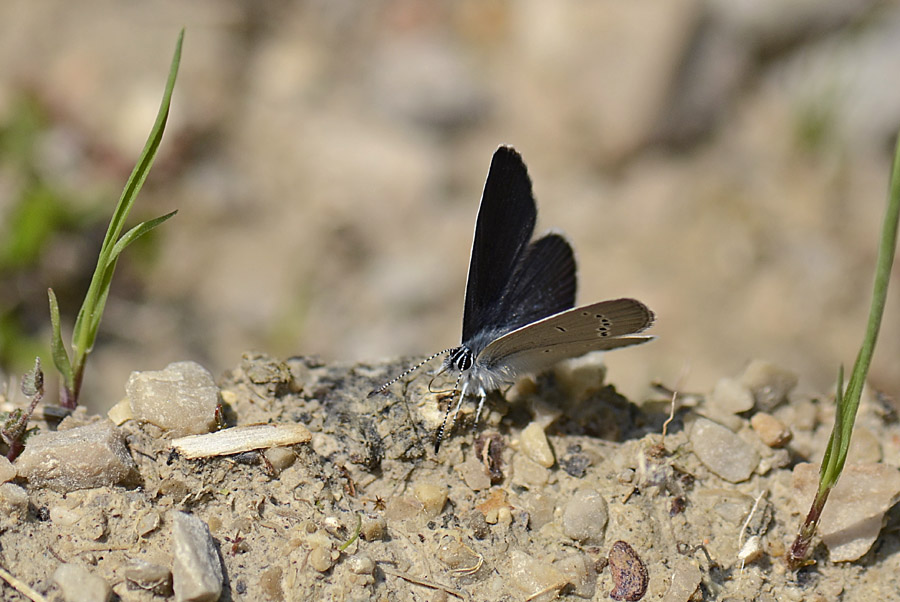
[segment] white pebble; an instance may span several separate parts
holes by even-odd
[[[522,432],[520,436],[520,444],[522,452],[538,464],[546,468],[552,467],[555,463],[555,457],[543,429],[540,424],[536,422],[531,422]]]

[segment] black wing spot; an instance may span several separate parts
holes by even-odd
[[[556,326],[555,328],[560,332],[566,332],[566,329],[560,326]]]
[[[544,353],[550,353],[551,350],[548,348],[546,349],[544,349]]]
[[[582,316],[588,316],[590,315],[589,312],[585,311],[583,311],[582,314]]]

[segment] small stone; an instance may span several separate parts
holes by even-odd
[[[13,464],[5,457],[7,456],[0,455],[0,483],[4,483],[14,479],[17,475],[17,470]]]
[[[822,513],[818,528],[819,535],[828,549],[831,561],[836,562],[854,561],[863,556],[870,548],[876,539],[882,527],[884,514],[894,505],[900,496],[900,472],[897,468],[883,464],[847,464],[834,488]],[[794,499],[797,511],[806,514],[817,490],[819,466],[815,464],[801,463],[794,467],[793,476]]]
[[[183,512],[174,512],[172,535],[173,539],[173,583],[176,602],[213,602],[219,599],[222,591],[223,577],[220,558],[208,527],[201,519]]]
[[[748,365],[740,379],[741,384],[749,390],[753,395],[757,409],[769,412],[787,400],[788,396],[798,383],[798,376],[792,372],[765,361],[755,360]]]
[[[374,561],[369,556],[362,554],[358,554],[350,557],[347,561],[347,565],[351,572],[360,575],[370,575],[374,574],[376,566]]]
[[[361,527],[361,536],[368,542],[370,542],[383,539],[386,534],[386,521],[384,517],[378,516],[374,517],[368,516],[364,516]]]
[[[753,447],[727,428],[705,418],[700,417],[695,420],[689,436],[695,454],[702,463],[711,471],[720,477],[732,483],[737,483],[746,480],[753,473],[759,462],[759,454]]]
[[[64,431],[42,433],[29,438],[25,449],[16,462],[18,474],[29,481],[31,485],[39,487],[46,486],[63,493],[81,489],[93,488],[131,482],[135,479],[136,466],[126,447],[121,431],[107,419],[98,422]]]
[[[172,594],[172,577],[171,572],[167,567],[154,563],[138,559],[132,561],[126,567],[124,572],[126,580],[136,588],[148,591],[160,596],[167,596]]]
[[[592,464],[592,460],[590,456],[581,452],[580,446],[576,445],[570,445],[563,456],[559,460],[560,467],[569,475],[575,478],[583,478],[587,470]]]
[[[596,545],[603,543],[608,517],[607,502],[599,492],[585,489],[577,491],[569,500],[563,509],[562,522],[563,532],[572,539],[584,543]]]
[[[111,598],[112,590],[105,580],[93,574],[85,568],[76,564],[65,563],[59,565],[53,574],[53,580],[62,591],[65,602],[106,602]]]
[[[876,463],[881,461],[883,456],[881,444],[877,436],[873,434],[871,430],[863,426],[857,425],[854,429],[848,452],[846,463],[857,464]]]
[[[70,527],[76,524],[84,515],[83,511],[74,510],[62,505],[54,505],[49,507],[49,513],[51,522],[55,525],[62,527]]]
[[[310,551],[309,558],[310,565],[315,570],[322,573],[326,572],[332,568],[333,564],[330,551],[321,546],[316,546]]]
[[[402,522],[416,519],[424,515],[424,504],[412,496],[396,496],[388,499],[385,511],[385,517],[392,522]]]
[[[29,497],[25,489],[12,483],[6,483],[0,484],[0,524],[7,525],[23,522],[28,518]]]
[[[579,597],[588,599],[592,599],[596,592],[597,571],[594,568],[594,561],[589,562],[585,555],[577,553],[565,557],[557,563],[555,565],[562,573],[574,589],[574,594]]]
[[[511,475],[513,484],[523,486],[527,488],[537,488],[542,487],[548,483],[551,471],[537,463],[524,454],[515,454],[512,459],[512,471]]]
[[[107,418],[117,426],[120,426],[129,420],[133,420],[133,413],[129,399],[126,397],[121,400],[117,403],[107,412]]]
[[[646,566],[629,544],[623,541],[616,541],[611,548],[608,557],[609,568],[615,585],[614,590],[608,595],[615,600],[622,600],[630,602],[635,602],[641,599],[646,592],[649,582],[649,576]]]
[[[785,426],[782,422],[770,414],[763,412],[758,412],[752,416],[750,422],[751,426],[763,442],[769,447],[778,448],[782,447],[788,443],[792,439],[792,434],[789,428]]]
[[[478,540],[482,540],[486,538],[490,535],[490,527],[487,522],[483,513],[476,509],[466,514],[464,522],[472,529],[473,536]]]
[[[710,396],[710,403],[718,410],[725,413],[734,414],[745,412],[753,408],[754,401],[753,394],[740,382],[734,379],[728,378],[721,378],[716,384]]]
[[[436,557],[448,568],[455,572],[473,573],[472,568],[480,566],[479,556],[467,545],[461,539],[450,536],[444,536],[441,541],[436,553]]]
[[[208,433],[216,428],[216,409],[218,405],[218,389],[210,372],[194,361],[170,363],[164,370],[133,372],[126,383],[126,391],[135,419],[151,423],[178,436]]]
[[[676,559],[673,570],[669,588],[661,602],[688,602],[694,599],[694,595],[700,585],[702,577],[700,569],[694,564],[688,560],[682,559]]]
[[[528,511],[529,521],[529,525],[532,530],[538,530],[554,520],[555,502],[555,498],[547,494],[541,493],[531,493],[526,496],[521,498],[521,502],[524,508]]]
[[[552,467],[555,463],[555,457],[541,425],[536,422],[531,422],[522,432],[520,436],[520,441],[521,451],[538,464],[546,468]]]
[[[520,592],[525,599],[532,600],[536,599],[545,600],[555,599],[558,592],[569,582],[565,575],[550,564],[537,560],[519,550],[513,550],[509,555],[509,572],[507,580],[507,589]],[[538,598],[532,596],[544,594],[544,597]]]
[[[448,488],[431,483],[417,483],[413,488],[413,492],[416,498],[424,507],[424,512],[429,519],[439,515],[445,504],[448,496]]]
[[[470,453],[466,460],[457,466],[456,468],[463,480],[470,489],[476,492],[489,489],[491,485],[491,479],[483,464],[478,457]]]
[[[284,600],[284,594],[281,583],[283,574],[282,567],[275,565],[266,569],[260,574],[258,582],[260,589],[267,600]]]
[[[280,472],[291,466],[296,459],[296,453],[289,447],[274,447],[263,451],[266,458],[275,470]]]
[[[140,517],[136,525],[136,532],[141,538],[156,530],[160,526],[161,518],[160,514],[157,510],[151,509]]]

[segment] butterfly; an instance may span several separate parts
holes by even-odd
[[[487,394],[515,382],[521,376],[540,372],[563,360],[577,357],[593,351],[609,350],[647,342],[655,337],[637,334],[654,324],[654,313],[641,302],[630,298],[613,299],[574,308],[577,284],[576,264],[572,247],[563,235],[551,232],[532,241],[537,214],[531,181],[522,157],[511,147],[501,146],[494,153],[478,211],[466,287],[461,345],[437,353],[371,392],[370,396],[377,394],[440,355],[447,355],[438,373],[458,372],[454,391],[460,394],[452,414],[454,424],[464,399],[471,396],[479,398],[475,421],[477,425]],[[436,434],[435,453],[439,450],[453,405],[451,403]]]

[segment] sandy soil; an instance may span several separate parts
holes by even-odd
[[[649,579],[645,600],[897,600],[898,515],[893,511],[872,550],[856,563],[831,564],[824,546],[816,548],[815,565],[794,574],[784,568],[782,556],[800,520],[791,481],[791,467],[822,446],[829,429],[830,400],[792,398],[791,402],[811,408],[815,420],[790,425],[795,439],[782,451],[766,447],[747,425],[746,413],[735,426],[759,456],[752,476],[735,485],[716,476],[698,460],[684,428],[701,413],[710,414],[709,400],[701,396],[685,396],[662,438],[670,401],[663,395],[636,406],[602,383],[603,369],[591,364],[520,383],[508,393],[509,402],[495,397],[483,425],[473,429],[471,407],[435,457],[432,443],[441,397],[428,393],[428,374],[398,385],[388,394],[367,398],[368,391],[407,364],[339,366],[304,357],[280,361],[263,356],[248,356],[220,381],[229,423],[301,422],[313,433],[311,443],[295,446],[292,466],[275,470],[254,453],[192,461],[173,454],[169,438],[156,427],[127,422],[122,425],[141,476],[141,486],[92,489],[63,494],[25,484],[31,511],[26,518],[5,518],[0,541],[4,568],[53,600],[62,600],[50,576],[61,561],[78,563],[108,582],[122,600],[148,601],[165,599],[126,580],[127,571],[138,559],[171,567],[171,510],[186,510],[209,524],[226,574],[223,600],[495,600],[606,599],[615,586],[606,560],[615,541],[626,541],[645,565]],[[878,452],[892,462],[900,449],[900,430],[875,401],[863,405],[859,425],[885,444]],[[555,459],[549,469],[532,459],[521,431],[534,421],[545,424]],[[584,491],[603,496],[609,517],[606,526],[580,525],[573,517]],[[750,536],[759,536],[759,553],[742,566],[738,551]],[[3,585],[3,600],[24,599]],[[789,422],[790,405],[775,411]]]

